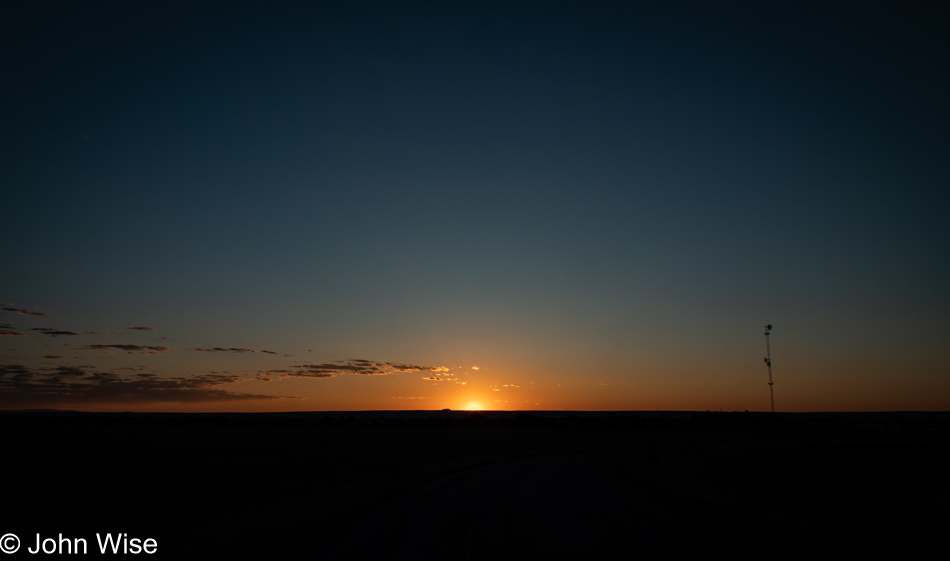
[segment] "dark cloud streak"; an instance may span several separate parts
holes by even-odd
[[[151,346],[128,344],[90,344],[82,348],[94,350],[109,350],[113,349],[126,351],[130,353],[137,352],[145,352],[162,353],[176,350],[178,349],[164,346]]]
[[[205,353],[210,352],[221,352],[244,353],[255,353],[278,354],[277,352],[268,350],[256,350],[244,348],[235,348],[233,347],[229,348],[216,347],[212,348],[194,348],[189,350],[196,352],[201,352]]]
[[[30,330],[39,332],[45,335],[55,336],[66,335],[79,335],[78,332],[64,330],[60,330],[49,328],[33,328]]]
[[[165,402],[191,403],[219,401],[262,400],[286,399],[293,397],[232,392],[216,387],[242,381],[240,376],[207,374],[191,377],[160,378],[153,374],[134,374],[130,380],[112,372],[91,371],[86,367],[61,366],[49,369],[30,369],[22,365],[0,365],[0,405],[18,407],[43,406],[66,404],[117,403],[123,404]]]
[[[11,307],[5,307],[1,309],[5,311],[13,312],[19,315],[45,316],[49,316],[51,314],[39,312],[32,312],[27,310]]]
[[[337,361],[330,363],[294,365],[291,373],[279,373],[279,380],[290,377],[311,378],[328,378],[345,374],[369,376],[386,375],[399,373],[424,371],[433,372],[448,372],[448,367],[425,366],[388,362],[380,362],[364,359],[353,359],[346,361]]]

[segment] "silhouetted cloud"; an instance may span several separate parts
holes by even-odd
[[[222,352],[245,353],[255,353],[278,354],[276,352],[268,350],[256,350],[244,348],[233,348],[235,347],[228,348],[217,347],[213,348],[200,348],[188,349],[197,352]]]
[[[432,367],[409,364],[389,363],[384,363],[390,368],[399,372],[416,372],[421,371],[444,372],[450,371],[447,367]]]
[[[66,335],[77,335],[80,333],[72,331],[60,330],[49,328],[33,328],[30,330],[39,332],[45,335],[55,336]]]
[[[1,333],[0,331],[0,336],[29,336],[26,334],[17,332],[7,331],[2,331]]]
[[[241,377],[228,374],[204,374],[196,376],[163,378],[151,373],[132,374],[129,379],[113,372],[96,371],[92,366],[73,367],[63,366],[46,369],[32,369],[22,365],[0,365],[0,406],[26,407],[41,405],[103,403],[190,402],[288,399],[293,397],[233,392],[217,387],[242,381]]]
[[[88,373],[79,367],[63,366],[58,366],[53,372],[59,375],[73,375],[77,376],[81,375],[85,375]]]
[[[129,330],[133,330],[152,331],[157,331],[157,329],[155,328],[150,327],[134,326],[127,326],[123,329]]]
[[[335,361],[331,363],[307,364],[291,367],[294,369],[288,374],[280,374],[279,379],[290,377],[319,378],[327,378],[346,374],[370,376],[409,372],[427,371],[436,372],[448,372],[448,367],[425,366],[388,362],[380,362],[364,359],[353,359],[346,361]]]
[[[18,314],[19,315],[45,316],[49,316],[51,314],[39,312],[34,312],[27,310],[18,308],[10,307],[3,307],[2,310]]]
[[[0,378],[11,376],[26,374],[31,372],[23,365],[0,365]]]
[[[256,375],[254,379],[257,380],[270,382],[272,380],[271,375],[277,375],[281,379],[287,375],[292,375],[293,371],[285,369],[277,369],[275,370],[269,370],[260,372]]]
[[[311,378],[328,378],[333,377],[340,373],[340,372],[318,368],[300,368],[302,369],[295,370],[288,374],[282,374],[278,377],[281,379],[292,377]]]
[[[90,344],[82,348],[96,350],[109,350],[113,349],[126,351],[130,354],[137,352],[144,354],[154,354],[177,350],[178,349],[164,346],[151,346],[128,344]]]

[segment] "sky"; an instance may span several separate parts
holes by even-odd
[[[950,135],[950,42],[943,3],[799,2],[36,2],[14,6],[1,23],[0,183],[3,187],[4,263],[0,294],[0,409],[52,408],[91,411],[306,411],[433,409],[560,410],[769,410],[764,325],[772,324],[771,351],[777,411],[947,410],[950,406],[948,338]]]

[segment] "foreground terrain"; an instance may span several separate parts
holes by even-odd
[[[24,544],[17,557],[35,543],[35,535],[87,539],[91,556],[99,555],[95,533],[120,533],[157,540],[159,553],[149,558],[294,559],[488,559],[500,556],[559,557],[605,554],[617,548],[651,557],[802,558],[822,551],[851,556],[873,552],[918,555],[938,546],[942,522],[950,518],[950,489],[945,476],[950,428],[942,415],[880,416],[771,417],[751,414],[594,414],[382,412],[281,415],[119,415],[0,413],[6,453],[2,469],[5,486],[0,533],[16,533]]]

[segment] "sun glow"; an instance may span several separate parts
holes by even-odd
[[[483,409],[480,403],[474,402],[469,402],[466,406],[466,410],[475,411],[481,410]]]

